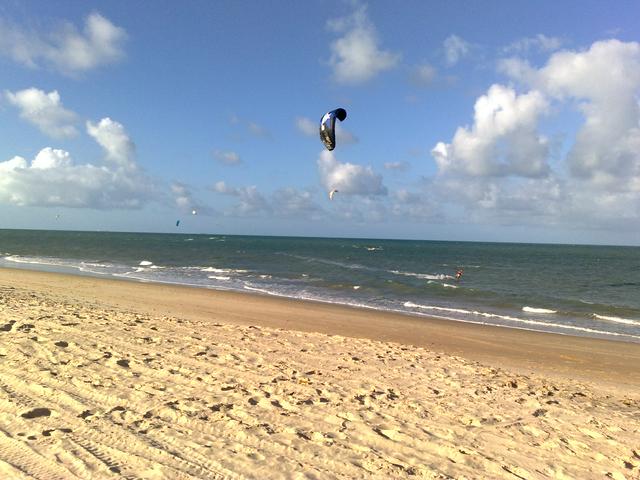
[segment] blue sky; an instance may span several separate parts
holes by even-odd
[[[0,9],[0,212],[3,228],[32,228],[330,236],[581,243],[640,244],[640,50],[638,2],[401,2],[316,1],[312,2],[4,2]],[[333,152],[324,151],[316,130],[322,114],[340,105],[348,111]],[[327,193],[335,187],[340,191],[331,202]]]

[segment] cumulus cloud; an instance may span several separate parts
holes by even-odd
[[[306,117],[297,117],[295,121],[296,128],[305,135],[311,137],[319,137],[319,121],[315,122]],[[350,132],[346,130],[341,126],[340,122],[336,122],[336,126],[335,130],[336,136],[336,142],[341,145],[354,144],[358,142],[358,138]]]
[[[550,37],[543,34],[538,34],[534,36],[522,38],[504,47],[503,52],[508,53],[524,54],[531,51],[550,52],[559,49],[563,43],[562,39],[558,37]]]
[[[312,193],[307,190],[300,190],[290,187],[287,187],[276,190],[271,197],[272,208],[278,216],[285,217],[294,217],[307,218],[312,217],[322,212],[321,208],[313,199]]]
[[[134,160],[135,150],[135,146],[124,129],[123,125],[107,117],[94,124],[89,121],[86,123],[87,129],[87,133],[97,141],[105,150],[107,160],[116,164],[121,167],[134,170],[137,166]]]
[[[223,181],[218,181],[213,185],[212,190],[217,193],[237,198],[237,202],[227,214],[241,216],[255,216],[267,214],[277,217],[285,217],[310,218],[323,211],[313,199],[311,192],[290,187],[281,188],[269,195],[261,193],[256,186],[234,187]]]
[[[124,145],[133,145],[123,128],[120,124],[109,119],[104,119],[96,125],[91,124],[92,135],[105,151],[104,163],[100,166],[89,163],[79,164],[75,162],[69,152],[49,147],[42,149],[31,162],[19,156],[0,163],[0,202],[21,206],[50,206],[87,207],[100,209],[121,208],[138,208],[155,196],[157,192],[154,183],[139,170],[132,155],[133,151],[122,147]]]
[[[124,57],[123,44],[127,36],[125,31],[98,13],[92,13],[86,18],[84,27],[81,32],[71,23],[66,22],[57,29],[44,33],[34,32],[15,24],[11,24],[5,21],[0,21],[0,54],[28,67],[35,68],[45,66],[51,67],[64,74],[71,75],[91,70],[101,66],[113,63]]]
[[[329,64],[333,70],[333,79],[339,83],[348,84],[358,84],[366,82],[380,73],[395,67],[400,61],[400,54],[380,49],[377,32],[375,27],[368,18],[365,6],[361,6],[349,16],[331,20],[328,25],[333,32],[342,35],[331,43],[331,55]]]
[[[235,206],[232,213],[241,216],[251,216],[256,215],[262,212],[269,212],[271,209],[268,201],[255,185],[244,187],[233,187],[228,185],[223,181],[218,181],[213,186],[213,191],[224,195],[233,196],[238,198],[238,202]]]
[[[602,176],[609,177],[614,183],[622,179],[632,179],[640,174],[640,106],[637,101],[640,90],[640,44],[636,42],[621,42],[617,40],[595,42],[588,50],[578,52],[566,51],[555,53],[541,69],[522,68],[526,75],[519,78],[536,88],[540,88],[557,99],[575,101],[585,120],[567,159],[572,172],[577,177],[597,179]]]
[[[170,188],[173,199],[177,208],[185,213],[195,209],[199,215],[213,215],[216,213],[214,209],[203,204],[196,200],[189,186],[181,182],[175,182],[171,183]]]
[[[71,166],[72,162],[70,154],[64,150],[58,149],[52,149],[50,146],[41,150],[36,156],[32,162],[31,167],[35,169],[52,169]]]
[[[432,154],[438,165],[440,172],[456,173],[473,176],[496,176],[517,175],[531,177],[545,176],[549,170],[547,160],[549,149],[548,141],[537,132],[537,124],[540,116],[548,110],[548,104],[541,92],[535,91],[519,95],[511,88],[496,84],[490,87],[486,95],[481,96],[476,102],[473,127],[458,127],[451,143],[438,142],[432,150]]]
[[[471,45],[460,37],[456,35],[451,35],[444,40],[443,44],[446,62],[448,66],[453,66],[470,53]]]
[[[232,195],[236,196],[239,195],[238,190],[235,188],[228,185],[227,185],[225,181],[218,181],[213,185],[212,190],[217,193],[228,195]]]
[[[406,189],[400,189],[393,192],[390,196],[391,204],[389,213],[400,220],[410,218],[418,220],[441,221],[442,218],[439,206],[427,195],[423,192],[417,192]]]
[[[214,150],[213,155],[215,159],[224,164],[229,165],[237,165],[241,163],[241,159],[238,153],[233,151]]]
[[[630,188],[640,174],[640,108],[637,97],[640,90],[640,44],[636,42],[622,42],[617,40],[598,41],[585,51],[561,51],[553,54],[545,65],[538,69],[519,58],[504,59],[500,64],[501,71],[522,84],[544,92],[562,106],[576,106],[585,118],[567,158],[571,173],[576,177],[590,179],[594,186],[606,186],[610,188]]]
[[[194,205],[194,203],[190,189],[184,184],[180,182],[175,182],[171,184],[171,191],[174,197],[175,203],[178,208],[185,210],[192,208]]]
[[[55,90],[47,93],[36,88],[31,88],[14,92],[5,91],[5,96],[8,102],[19,109],[21,118],[34,125],[45,134],[55,138],[66,138],[76,136],[78,132],[74,125],[77,121],[77,115],[63,107],[59,93]]]
[[[640,43],[614,40],[594,42],[588,49],[557,51],[539,68],[518,57],[502,60],[500,70],[522,87],[531,90],[517,95],[513,87],[495,85],[477,100],[473,127],[459,127],[450,143],[438,142],[431,152],[438,166],[437,181],[430,186],[441,196],[464,207],[471,215],[509,223],[541,223],[588,228],[592,227],[628,229],[640,220],[640,106],[638,100],[640,89]],[[584,119],[576,134],[562,150],[567,154],[556,154],[553,170],[544,158],[552,156],[548,143],[537,131],[538,124],[552,112],[562,112],[568,109],[579,111]]]
[[[342,163],[337,160],[331,151],[323,151],[317,161],[321,182],[327,191],[334,189],[338,189],[341,194],[354,195],[387,195],[387,189],[382,182],[382,176],[375,173],[370,166],[364,166],[348,163]]]

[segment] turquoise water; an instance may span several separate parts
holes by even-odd
[[[640,247],[625,247],[381,240],[204,235],[0,230],[0,266],[17,267],[190,285],[225,290],[233,290],[359,306],[463,321],[626,341],[640,342]],[[454,277],[457,268],[464,268],[464,275],[458,283]]]

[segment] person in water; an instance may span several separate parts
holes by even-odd
[[[464,269],[460,268],[456,270],[455,279],[457,281],[459,281],[461,278],[463,274],[463,270]]]

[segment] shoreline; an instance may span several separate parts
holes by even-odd
[[[51,263],[46,260],[34,261],[20,259],[20,255],[5,257],[9,262],[0,262],[0,268],[27,270],[149,283],[164,285],[206,289],[227,292],[247,293],[272,297],[350,307],[423,318],[427,318],[528,331],[640,344],[640,336],[637,330],[638,320],[620,317],[618,312],[612,312],[595,309],[591,311],[574,310],[570,307],[563,308],[549,304],[542,308],[529,305],[544,305],[545,301],[538,302],[522,299],[508,307],[483,307],[476,303],[465,303],[464,299],[458,299],[453,305],[445,301],[444,305],[437,299],[428,297],[425,304],[419,297],[408,300],[392,296],[388,298],[383,295],[364,297],[352,296],[351,288],[336,296],[319,289],[307,291],[300,285],[297,291],[281,289],[276,285],[253,284],[246,278],[234,274],[251,270],[218,269],[210,267],[185,267],[199,269],[203,272],[224,272],[223,276],[205,274],[205,279],[197,276],[193,278],[177,276],[152,275],[150,269],[173,268],[156,266],[146,260],[140,263],[143,267],[130,266],[121,271],[103,271],[92,269],[92,267],[108,267],[104,265],[73,261],[67,264],[61,258]],[[360,289],[361,285],[353,285],[354,290]],[[390,273],[405,274],[390,269]],[[443,283],[444,287],[459,287]],[[207,279],[214,279],[213,284]]]
[[[10,285],[64,297],[73,301],[83,301],[104,307],[122,308],[139,313],[174,316],[197,321],[223,322],[246,326],[252,325],[296,331],[319,333],[411,345],[490,364],[521,373],[541,373],[555,378],[594,381],[608,387],[640,392],[640,344],[630,342],[534,331],[509,327],[486,325],[435,317],[377,310],[368,308],[244,292],[226,291],[200,287],[122,279],[2,267],[0,271],[0,285]]]
[[[155,279],[151,280],[124,274],[104,274],[74,266],[39,264],[39,268],[32,268],[30,261],[23,264],[19,262],[15,265],[2,265],[0,269],[19,270],[77,276],[149,284],[154,284],[234,293],[254,295],[261,297],[274,298],[338,306],[360,310],[370,310],[376,312],[394,314],[411,317],[427,319],[434,319],[476,325],[519,330],[527,332],[546,333],[571,337],[598,339],[617,342],[640,344],[640,336],[626,333],[599,331],[589,327],[582,327],[574,325],[548,324],[549,329],[493,323],[480,320],[476,321],[431,313],[424,313],[416,311],[379,307],[371,305],[327,300],[316,298],[290,296],[257,288],[226,288],[222,286],[205,285],[197,283],[174,282]],[[543,320],[516,319],[524,323],[544,324]],[[560,331],[564,328],[570,330],[585,331],[589,333],[583,335]],[[530,308],[525,306],[523,310]]]

